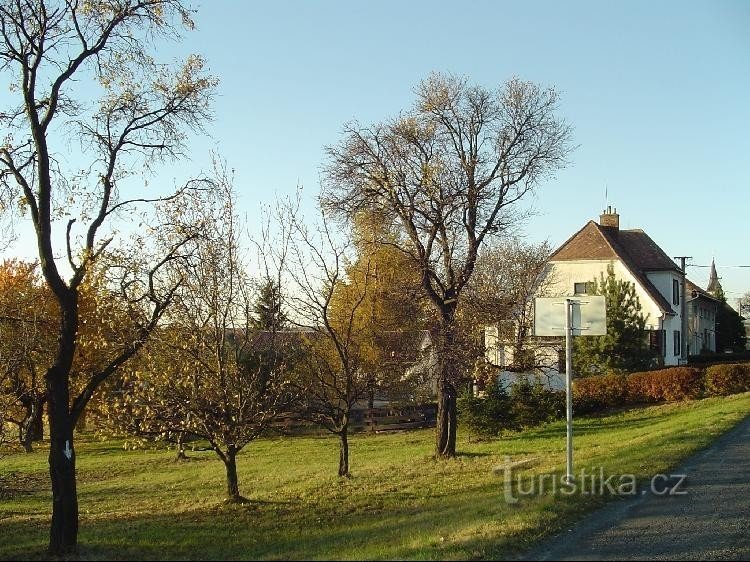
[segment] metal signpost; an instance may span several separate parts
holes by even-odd
[[[534,335],[539,336],[559,336],[565,333],[566,353],[566,386],[567,452],[566,477],[568,482],[573,482],[572,409],[572,344],[574,335],[582,335],[593,336],[606,335],[606,305],[604,296],[593,295],[578,297],[540,297],[535,299],[534,322]]]

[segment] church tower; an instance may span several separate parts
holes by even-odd
[[[706,290],[715,297],[719,299],[719,295],[724,295],[723,289],[719,280],[716,270],[714,260],[712,259],[709,281],[708,285]]]

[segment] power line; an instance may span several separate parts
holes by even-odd
[[[750,268],[750,265],[715,265],[716,268]],[[685,264],[688,266],[686,267],[692,267],[709,268],[712,266],[710,265],[689,264]]]

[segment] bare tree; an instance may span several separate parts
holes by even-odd
[[[180,0],[103,0],[98,2],[1,0],[0,5],[0,67],[19,103],[1,112],[0,121],[8,132],[0,151],[0,176],[4,188],[12,190],[23,203],[34,227],[42,274],[60,306],[60,319],[55,359],[44,375],[48,391],[51,444],[49,459],[53,496],[50,554],[61,555],[77,550],[78,512],[75,471],[74,425],[98,386],[141,347],[170,302],[176,287],[160,285],[159,275],[192,236],[189,232],[165,254],[141,269],[140,283],[133,278],[126,284],[131,305],[147,315],[137,330],[139,336],[98,372],[90,373],[78,396],[71,396],[70,377],[79,327],[79,289],[95,261],[101,257],[114,238],[112,219],[149,198],[125,195],[138,182],[132,171],[145,169],[181,154],[188,129],[198,129],[209,116],[209,103],[216,83],[205,75],[200,57],[190,57],[176,72],[155,63],[146,48],[155,37],[176,36],[180,25],[191,26],[190,14]],[[82,141],[77,157],[88,162],[70,161],[64,147],[75,137]],[[102,92],[95,104],[86,102],[92,95],[82,96],[79,87],[84,83]],[[70,219],[61,226],[58,219],[67,215]]]
[[[555,115],[558,99],[556,92],[515,78],[494,92],[455,77],[434,74],[418,86],[415,107],[398,117],[367,127],[354,123],[346,124],[341,144],[329,148],[324,201],[327,209],[349,219],[360,209],[374,209],[396,219],[403,234],[403,249],[409,253],[421,273],[421,286],[438,315],[439,332],[436,343],[440,359],[438,381],[438,415],[435,454],[447,457],[455,455],[456,429],[456,385],[463,375],[453,358],[456,339],[456,313],[462,293],[471,278],[480,249],[487,239],[504,232],[519,218],[519,203],[541,180],[563,165],[569,150],[570,128]]]
[[[498,341],[510,346],[513,350],[511,363],[502,365],[505,369],[521,372],[556,367],[543,358],[557,353],[534,354],[543,345],[533,337],[533,320],[534,298],[538,296],[546,296],[554,283],[554,278],[548,270],[548,259],[553,250],[547,241],[538,244],[528,244],[517,236],[486,247],[479,255],[471,282],[467,288],[465,304],[472,318],[481,323],[481,327],[492,326],[496,328]],[[556,351],[558,347],[553,347],[551,351]]]
[[[746,291],[738,300],[738,311],[740,315],[744,318],[750,318],[750,291]]]
[[[371,385],[371,377],[366,368],[365,350],[358,329],[362,324],[362,316],[371,278],[368,271],[365,275],[347,278],[345,268],[351,260],[347,257],[348,243],[337,239],[325,214],[318,228],[311,230],[300,219],[297,212],[286,212],[295,226],[296,238],[289,269],[289,276],[293,283],[289,301],[295,313],[295,323],[306,330],[299,335],[304,347],[304,356],[298,384],[304,386],[303,415],[339,437],[340,449],[338,475],[344,477],[350,476],[348,439],[353,408],[367,396]]]

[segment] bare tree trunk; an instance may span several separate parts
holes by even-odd
[[[77,552],[78,513],[73,432],[74,428],[74,417],[70,409],[69,375],[75,351],[75,339],[78,324],[77,305],[77,294],[72,292],[59,299],[61,311],[60,337],[55,361],[45,374],[48,404],[48,413],[50,425],[50,444],[49,463],[53,497],[53,509],[50,533],[49,553],[54,556],[66,556]]]
[[[25,414],[23,419],[19,426],[19,442],[24,448],[25,452],[29,453],[33,452],[32,442],[42,440],[43,434],[42,413],[45,396],[33,398],[24,398],[24,404]]]
[[[44,396],[38,399],[37,410],[31,426],[32,437],[32,441],[37,442],[43,441],[44,437],[44,405],[46,402],[46,396]]]
[[[62,556],[76,553],[77,548],[78,514],[75,467],[75,454],[73,444],[73,424],[68,409],[68,377],[58,371],[58,367],[52,367],[47,374],[49,389],[50,443],[49,463],[53,497],[53,509],[49,548],[50,554]]]
[[[348,434],[348,422],[343,428],[339,434],[340,438],[340,458],[338,474],[341,477],[350,477],[349,468],[349,457]]]
[[[239,492],[238,480],[236,462],[236,456],[237,452],[232,448],[230,447],[225,456],[225,464],[227,476],[227,487],[228,501],[233,502],[239,502],[243,499]]]
[[[33,453],[33,448],[30,442],[27,441],[27,437],[28,433],[24,431],[24,425],[23,421],[19,423],[15,422],[18,427],[18,442],[23,446],[25,453]]]
[[[441,378],[438,383],[436,451],[436,457],[450,458],[456,455],[456,423],[457,419],[456,408],[456,389],[454,384],[449,380]]]
[[[75,426],[75,430],[80,433],[86,431],[87,425],[87,408],[83,408],[80,412],[78,419]]]
[[[27,416],[19,427],[19,440],[24,449],[25,453],[33,453],[32,439],[33,435],[31,428],[31,423],[32,419]]]
[[[438,458],[447,458],[454,457],[456,453],[457,409],[457,393],[456,388],[457,356],[454,317],[455,309],[447,308],[441,311],[443,316],[438,337],[439,370],[437,384],[436,454]]]
[[[26,453],[31,453],[33,452],[31,428],[34,415],[34,402],[30,399],[24,399],[24,405],[25,413],[23,419],[19,425],[19,430],[18,434],[20,443],[23,447]]]
[[[184,433],[179,431],[177,438],[177,453],[176,460],[180,461],[189,459],[188,458],[185,451],[184,438]]]

